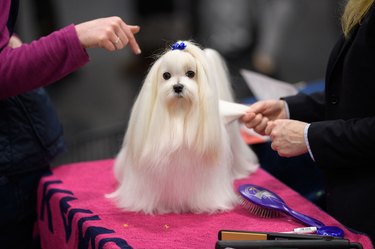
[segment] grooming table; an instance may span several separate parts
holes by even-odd
[[[104,195],[115,190],[116,184],[112,170],[113,160],[102,160],[70,164],[53,168],[51,175],[44,176],[41,180],[38,191],[38,224],[43,249],[65,249],[77,248],[81,249],[108,248],[151,248],[214,248],[217,240],[218,231],[222,229],[259,231],[264,232],[286,232],[305,225],[286,217],[272,218],[261,218],[252,214],[242,206],[238,206],[230,212],[211,214],[183,214],[147,215],[119,210],[111,199],[107,199]],[[251,183],[265,187],[280,195],[291,208],[322,221],[327,225],[341,227],[350,241],[362,243],[363,248],[372,248],[371,242],[367,236],[350,232],[337,221],[316,206],[260,168],[256,172],[246,179],[235,181],[235,187],[245,183]]]

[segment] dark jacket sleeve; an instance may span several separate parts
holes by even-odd
[[[282,98],[287,102],[289,109],[291,119],[300,120],[300,121],[309,122],[320,121],[324,119],[324,107],[325,101],[323,92],[317,92],[319,93],[314,93],[310,95],[307,95],[303,93],[300,93],[296,95]]]
[[[284,98],[288,103],[290,114],[290,118],[293,119],[311,123],[308,132],[308,139],[311,151],[317,164],[326,168],[333,168],[338,166],[343,167],[351,167],[354,165],[365,165],[369,162],[375,161],[374,144],[375,146],[375,117],[356,118],[345,120],[341,119],[329,120],[324,120],[324,93],[317,93],[310,95],[300,94],[293,96]]]
[[[309,142],[315,161],[320,165],[324,165],[325,168],[333,168],[335,164],[344,167],[351,168],[355,165],[365,165],[375,161],[374,144],[375,146],[375,117],[369,117],[365,118],[344,120],[333,120],[329,121],[313,122],[309,128],[308,137]]]

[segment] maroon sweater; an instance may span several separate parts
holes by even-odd
[[[7,46],[10,38],[7,22],[11,4],[11,0],[0,0],[0,99],[2,99],[20,94],[42,86],[45,86],[58,80],[81,67],[89,61],[89,57],[85,50],[80,43],[74,25],[70,25],[28,44],[24,44],[18,48],[11,48]]]

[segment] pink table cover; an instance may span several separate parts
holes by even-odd
[[[82,249],[109,248],[214,248],[217,240],[218,231],[222,229],[277,232],[290,231],[297,227],[303,227],[304,225],[286,217],[274,218],[262,218],[254,215],[240,205],[230,212],[211,214],[183,214],[151,215],[123,211],[117,208],[112,200],[107,199],[104,195],[113,191],[117,185],[112,170],[113,160],[100,160],[60,166],[53,169],[53,173],[42,178],[38,191],[38,223],[43,249],[66,249],[77,248]],[[246,179],[235,181],[235,188],[244,183],[251,183],[265,187],[281,196],[291,208],[322,221],[326,225],[339,226],[344,230],[346,238],[353,242],[360,242],[364,248],[373,248],[371,242],[367,236],[353,233],[349,231],[337,221],[313,204],[260,168],[256,172]]]

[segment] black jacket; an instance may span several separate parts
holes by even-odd
[[[349,38],[341,37],[332,51],[327,67],[325,92],[309,95],[299,94],[295,96],[285,98],[289,106],[291,118],[311,123],[308,133],[308,138],[312,153],[317,164],[322,170],[326,176],[327,208],[329,213],[348,226],[360,231],[366,232],[375,242],[375,203],[373,199],[375,195],[375,9],[373,5],[361,24],[354,28]]]

